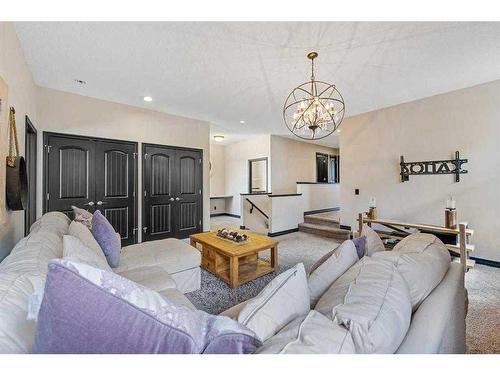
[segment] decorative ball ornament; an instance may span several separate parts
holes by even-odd
[[[311,61],[311,80],[300,85],[293,90],[288,96],[283,107],[283,115],[284,121],[288,129],[297,137],[308,140],[317,140],[327,137],[338,129],[344,117],[345,111],[345,104],[342,96],[334,84],[316,80],[314,74],[314,60],[319,54],[315,52],[310,52],[307,56]]]

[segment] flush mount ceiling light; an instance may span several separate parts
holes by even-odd
[[[239,123],[241,124],[245,124],[245,121],[244,120],[240,120]]]
[[[224,136],[222,135],[215,135],[214,138],[215,141],[218,142],[222,142],[224,140]]]
[[[154,99],[150,96],[145,96],[144,95],[143,100],[147,102],[150,102]]]
[[[283,107],[283,118],[288,129],[297,137],[308,140],[316,140],[324,138],[331,134],[338,129],[344,117],[345,109],[344,99],[334,84],[327,83],[323,81],[316,81],[314,74],[314,59],[318,56],[318,52],[310,52],[306,57],[311,60],[311,79],[295,88],[288,96]]]

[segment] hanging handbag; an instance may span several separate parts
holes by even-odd
[[[27,176],[25,159],[21,156],[19,156],[19,148],[15,118],[15,109],[11,106],[9,116],[10,129],[9,146],[9,153],[7,157],[6,180],[6,198],[7,206],[12,210],[23,210],[27,207],[28,191]],[[14,157],[14,145],[16,153]]]

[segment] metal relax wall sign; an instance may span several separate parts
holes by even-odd
[[[462,168],[462,165],[468,162],[468,159],[460,159],[459,151],[455,151],[455,159],[447,160],[428,161],[410,162],[405,162],[403,156],[400,156],[401,178],[401,182],[409,181],[409,175],[415,175],[454,174],[456,183],[460,181],[460,174],[468,173],[468,171]]]

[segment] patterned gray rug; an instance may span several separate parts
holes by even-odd
[[[225,282],[208,272],[202,269],[201,274],[201,287],[199,290],[186,294],[187,298],[199,309],[207,312],[211,314],[218,314],[226,310],[231,307],[256,296],[270,281],[280,273],[285,271],[291,267],[290,265],[281,265],[278,272],[274,272],[263,276],[234,289],[230,288]]]

